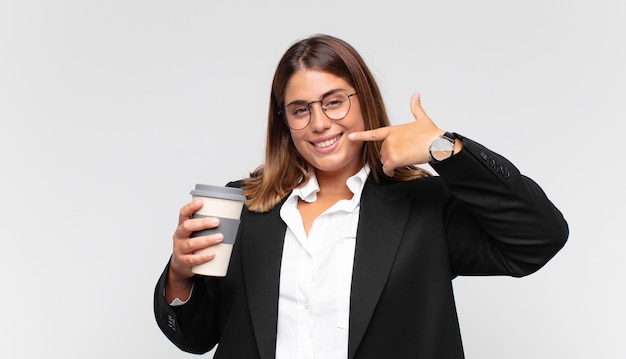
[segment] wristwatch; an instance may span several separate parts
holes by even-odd
[[[432,142],[429,148],[430,156],[429,161],[434,163],[442,161],[451,157],[454,153],[454,148],[456,136],[450,132],[446,132],[440,136]]]

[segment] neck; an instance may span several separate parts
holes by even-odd
[[[327,172],[315,170],[315,173],[320,190],[320,195],[338,195],[351,197],[352,193],[347,186],[346,181],[360,170],[360,166],[359,168],[350,170],[350,171],[343,170],[339,172]]]

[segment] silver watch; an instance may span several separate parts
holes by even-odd
[[[442,161],[451,157],[454,153],[454,148],[456,136],[450,132],[446,132],[440,136],[432,142],[429,148],[430,156],[429,161],[434,163]]]

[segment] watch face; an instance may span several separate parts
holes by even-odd
[[[433,141],[430,147],[430,153],[432,158],[437,161],[441,161],[446,159],[452,156],[454,147],[454,143],[446,139],[442,138],[438,138],[434,141]]]

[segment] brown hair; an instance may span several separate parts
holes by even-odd
[[[244,180],[244,193],[248,198],[247,205],[251,211],[265,212],[270,210],[298,185],[307,181],[309,177],[309,165],[300,155],[296,149],[291,138],[290,131],[281,114],[284,104],[286,83],[294,73],[302,69],[314,69],[330,73],[343,79],[356,89],[365,125],[365,131],[390,125],[381,94],[373,76],[362,58],[353,47],[344,41],[328,35],[316,35],[297,42],[289,47],[279,62],[273,78],[269,108],[266,144],[265,163],[251,173],[251,177]],[[380,160],[380,141],[367,141],[363,147],[363,163],[369,164],[373,178],[377,183],[382,180],[403,181],[428,176],[429,172],[417,167],[408,167],[395,169],[394,177],[389,177],[384,174]]]

